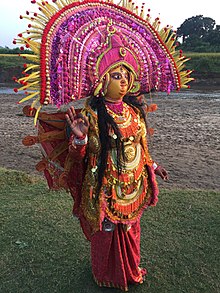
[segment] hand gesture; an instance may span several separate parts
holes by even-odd
[[[81,113],[78,114],[77,115],[73,106],[71,106],[68,110],[66,115],[65,116],[68,123],[73,133],[76,137],[80,138],[86,135],[87,135],[89,127],[89,122],[88,118]]]
[[[169,179],[168,173],[162,166],[158,166],[155,170],[155,174],[158,175],[165,181]]]

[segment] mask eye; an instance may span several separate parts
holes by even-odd
[[[122,77],[121,73],[113,73],[110,75],[112,79],[119,80],[122,78]]]
[[[125,74],[124,77],[127,81],[129,78],[128,74]]]

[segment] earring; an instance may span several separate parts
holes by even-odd
[[[130,93],[135,94],[140,90],[140,83],[137,81],[136,80],[133,84],[132,88],[130,89]]]

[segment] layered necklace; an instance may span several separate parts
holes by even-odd
[[[139,118],[133,109],[128,105],[125,102],[121,101],[117,103],[113,103],[106,101],[105,103],[108,114],[112,116],[114,120],[117,124],[124,138],[125,137],[134,137],[137,133],[140,127],[140,122]]]
[[[128,108],[127,104],[122,101],[115,103],[107,101],[105,103],[108,114],[112,116],[116,123],[120,123],[119,124],[124,122],[127,121],[128,118],[130,113]]]

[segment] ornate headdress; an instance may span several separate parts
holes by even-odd
[[[13,42],[20,43],[31,49],[35,54],[22,54],[33,63],[25,65],[25,76],[17,80],[22,85],[18,90],[27,89],[27,96],[19,102],[35,98],[32,108],[39,102],[38,113],[42,105],[53,104],[59,107],[64,104],[92,95],[98,95],[103,85],[103,78],[110,69],[120,64],[125,65],[132,73],[133,78],[129,90],[131,94],[146,93],[152,91],[168,92],[187,87],[187,83],[193,79],[188,76],[191,72],[184,69],[184,64],[187,59],[175,50],[176,37],[171,27],[160,28],[160,22],[157,17],[151,24],[149,13],[144,19],[144,9],[142,5],[140,15],[137,7],[129,0],[122,1],[117,5],[110,0],[104,1],[93,0],[76,2],[72,0],[52,0],[53,4],[43,1],[37,3],[40,13],[31,15],[28,11],[26,16],[20,18],[28,18],[32,23],[28,25],[29,29],[24,34],[19,34],[19,38]],[[37,2],[33,0],[33,4]]]

